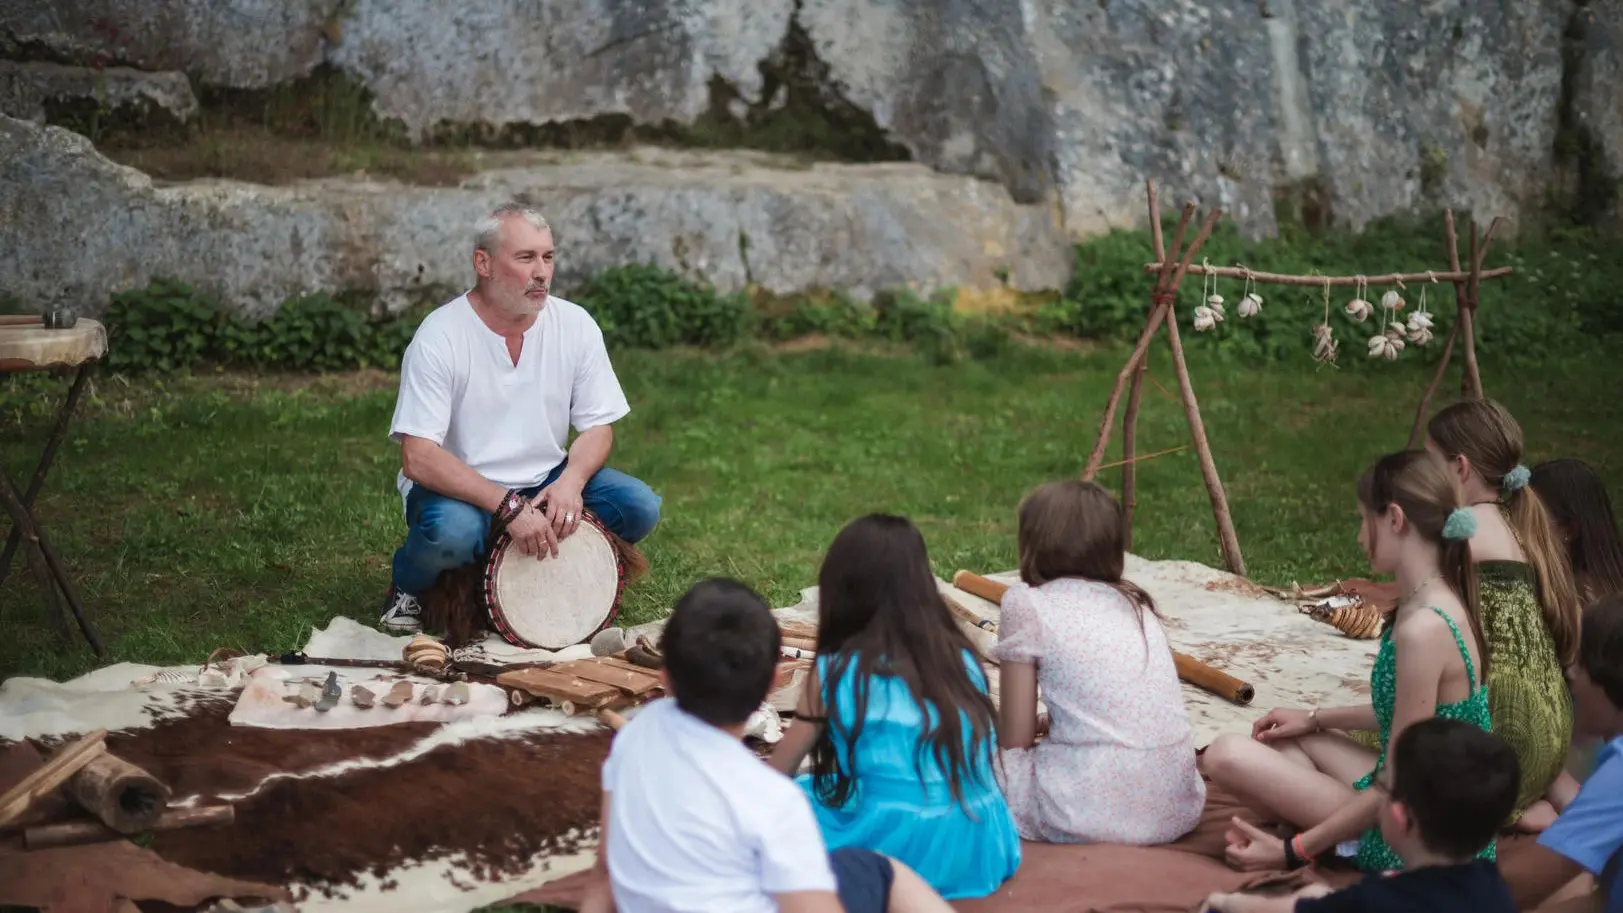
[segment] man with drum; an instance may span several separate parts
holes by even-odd
[[[472,256],[476,279],[473,289],[431,312],[417,330],[403,358],[399,394],[389,437],[401,445],[402,466],[397,483],[404,501],[408,533],[393,559],[392,580],[380,619],[384,629],[410,633],[421,629],[419,597],[442,572],[484,559],[492,523],[504,524],[518,552],[541,560],[558,555],[558,543],[578,530],[584,509],[592,512],[610,532],[633,544],[648,535],[659,521],[661,499],[644,482],[605,466],[614,440],[612,424],[630,411],[612,367],[599,326],[583,307],[549,294],[557,256],[550,227],[540,213],[517,202],[500,205],[476,227]],[[570,425],[579,435],[568,445]]]

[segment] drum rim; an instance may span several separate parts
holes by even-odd
[[[486,616],[499,635],[510,644],[527,649],[552,649],[531,644],[516,636],[497,602],[495,590],[495,576],[512,541],[511,535],[504,530],[492,543],[485,564],[481,589],[483,606]],[[583,508],[581,517],[582,523],[589,523],[603,534],[614,556],[616,572],[616,589],[609,611],[600,625],[580,640],[559,649],[564,649],[589,641],[592,637],[611,626],[618,617],[626,581],[624,558],[614,544],[611,533],[601,519],[590,510]]]

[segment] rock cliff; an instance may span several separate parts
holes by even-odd
[[[1623,133],[1623,19],[1617,4],[1578,0],[975,0],[466,0],[449,6],[404,0],[57,0],[0,5],[0,49],[35,62],[187,73],[201,87],[264,91],[326,68],[345,73],[369,91],[373,112],[419,143],[449,132],[569,126],[598,131],[644,127],[675,134],[724,121],[747,126],[793,103],[816,108],[848,141],[843,157],[910,158],[913,165],[893,172],[870,165],[832,165],[739,183],[730,153],[683,159],[691,175],[638,176],[641,242],[579,237],[581,260],[596,263],[623,255],[678,261],[667,242],[702,224],[712,277],[723,285],[766,274],[774,288],[833,276],[822,263],[768,265],[765,254],[752,254],[749,266],[719,237],[746,223],[804,237],[845,224],[912,226],[916,218],[951,221],[974,242],[939,237],[875,254],[845,251],[835,272],[865,288],[893,280],[977,282],[1008,267],[1025,283],[1056,282],[1055,252],[1068,240],[1142,221],[1142,181],[1155,177],[1168,199],[1219,203],[1251,233],[1270,233],[1284,209],[1311,220],[1356,228],[1384,215],[1437,206],[1520,220],[1559,196],[1613,206]],[[523,181],[556,208],[590,193],[607,200],[628,164],[599,157],[591,174],[532,171]],[[345,211],[377,190],[329,184],[295,189],[235,188],[261,204]],[[471,203],[501,177],[486,175],[461,192]],[[700,215],[655,197],[711,200]],[[837,202],[824,189],[848,185],[868,194]],[[463,198],[423,189],[400,192],[401,199]],[[226,191],[198,186],[187,199],[216,199]],[[729,217],[743,199],[760,210]],[[943,195],[964,194],[963,215]]]

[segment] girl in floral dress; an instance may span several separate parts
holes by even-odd
[[[1020,504],[1018,523],[1020,582],[1003,595],[996,657],[1000,664],[1000,773],[1011,810],[1023,838],[1044,842],[1154,845],[1177,840],[1197,824],[1205,803],[1206,787],[1197,769],[1192,730],[1166,635],[1151,596],[1122,576],[1125,558],[1122,514],[1118,502],[1097,484],[1066,480],[1038,487]],[[1034,745],[1038,688],[1052,720],[1048,738]]]
[[[1377,821],[1382,795],[1372,787],[1387,761],[1387,749],[1408,724],[1433,716],[1459,719],[1492,731],[1484,682],[1491,662],[1484,646],[1470,543],[1477,526],[1457,478],[1438,455],[1417,449],[1384,456],[1360,481],[1357,492],[1362,515],[1359,539],[1377,573],[1394,573],[1401,595],[1397,608],[1388,617],[1371,677],[1371,702],[1357,706],[1305,709],[1274,709],[1254,724],[1251,737],[1225,734],[1209,745],[1201,762],[1209,778],[1254,806],[1302,829],[1284,841],[1236,818],[1229,833],[1226,854],[1231,866],[1253,871],[1294,868],[1337,849],[1342,842],[1357,839],[1356,865],[1367,873],[1404,867],[1382,836]],[[1376,752],[1345,735],[1349,729],[1375,730],[1380,736]],[[1480,855],[1495,859],[1493,843]]]

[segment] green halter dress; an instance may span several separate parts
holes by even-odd
[[[1360,793],[1369,788],[1384,768],[1389,747],[1396,695],[1396,651],[1390,627],[1382,636],[1381,644],[1371,674],[1371,698],[1379,729],[1380,751],[1375,768],[1353,786]],[[1437,704],[1435,716],[1463,721],[1492,732],[1487,686],[1479,686],[1470,654],[1453,619],[1439,607],[1430,607],[1448,624],[1465,664],[1467,675],[1473,690],[1464,700],[1450,704]],[[1360,838],[1355,863],[1361,871],[1374,872],[1403,869],[1404,864],[1383,838],[1378,825],[1370,828]],[[1495,844],[1490,842],[1477,858],[1496,860]]]

